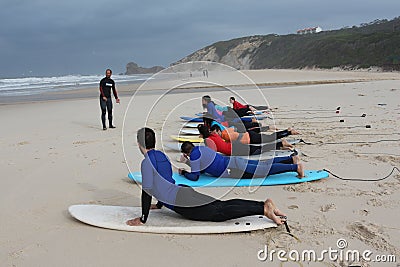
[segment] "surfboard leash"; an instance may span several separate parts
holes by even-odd
[[[275,117],[274,115],[274,119],[279,119],[277,120],[284,119],[318,119],[335,118],[364,118],[368,115],[364,113],[360,115],[344,115],[326,116],[315,116],[307,118],[301,117]]]
[[[300,143],[303,143],[307,145],[324,145],[341,144],[371,144],[383,142],[396,142],[400,141],[400,139],[384,139],[373,141],[357,141],[339,142],[327,142],[313,143],[307,142],[302,139],[300,139]]]
[[[380,178],[376,179],[372,179],[354,178],[344,178],[339,176],[335,174],[329,170],[327,169],[322,169],[327,172],[334,177],[340,179],[340,180],[351,181],[371,182],[372,182],[384,180],[390,177],[394,172],[396,169],[400,174],[400,169],[396,166],[394,166],[391,171],[387,176]]]

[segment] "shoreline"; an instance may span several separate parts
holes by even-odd
[[[357,71],[331,70],[284,70],[269,69],[265,70],[245,70],[240,72],[249,77],[255,83],[229,83],[229,81],[223,81],[221,85],[203,85],[208,82],[205,78],[181,79],[182,82],[190,82],[191,86],[179,86],[173,90],[188,90],[187,93],[198,91],[199,89],[206,90],[213,90],[217,91],[223,88],[239,88],[244,89],[252,87],[258,87],[262,89],[273,87],[279,88],[283,87],[313,85],[336,84],[355,83],[390,80],[400,80],[400,72],[379,72]],[[3,96],[0,100],[0,106],[7,105],[14,105],[32,103],[37,103],[53,101],[92,99],[98,97],[98,87],[81,87],[75,89],[20,96]],[[164,92],[168,87],[169,82],[164,79],[160,81],[155,81],[149,80],[142,82],[125,83],[117,86],[118,95],[122,97],[131,96],[136,93],[139,88],[145,83],[149,89],[145,89],[147,94]],[[265,79],[259,77],[263,72],[280,73],[282,72],[303,73],[307,74],[304,78],[300,76],[292,78],[290,81],[282,81],[275,78],[275,81],[265,81]],[[340,78],[324,77],[312,80],[307,79],[308,75],[318,73],[341,75],[345,74],[357,77],[352,77],[344,79]]]

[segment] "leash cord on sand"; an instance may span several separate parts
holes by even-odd
[[[383,140],[371,141],[358,141],[340,142],[329,142],[323,143],[325,142],[318,143],[318,145],[323,145],[338,144],[370,144],[384,142],[393,142],[400,141],[400,139],[381,139]],[[307,142],[302,139],[300,139],[300,142],[305,144],[308,145],[317,145],[316,143],[311,143]]]
[[[386,176],[382,178],[375,179],[371,179],[353,178],[344,178],[337,175],[333,173],[330,170],[326,169],[322,169],[332,175],[334,177],[342,180],[349,181],[364,181],[371,182],[380,181],[389,178],[393,173],[396,169],[399,173],[400,171],[400,169],[396,166],[394,166],[390,173]]]

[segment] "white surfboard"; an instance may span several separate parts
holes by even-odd
[[[184,123],[182,126],[186,128],[197,128],[198,125],[203,123],[193,122],[187,122],[189,123]]]
[[[115,230],[139,232],[153,233],[190,234],[232,233],[235,232],[244,232],[263,229],[277,226],[276,224],[264,216],[260,215],[248,216],[223,222],[210,222],[194,221],[185,219],[181,216],[170,210],[164,207],[158,210],[151,210],[147,221],[144,225],[136,226],[128,226],[125,221],[141,216],[141,207],[106,206],[102,205],[73,205],[68,208],[70,214],[76,219],[82,222],[93,226]]]
[[[195,135],[199,135],[199,131],[196,129],[181,129],[180,132],[180,134]]]

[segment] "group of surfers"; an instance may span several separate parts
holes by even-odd
[[[232,108],[220,108],[212,101],[210,95],[202,96],[202,105],[207,111],[203,116],[204,123],[198,125],[199,134],[205,139],[205,146],[196,146],[191,142],[183,142],[181,146],[182,159],[190,166],[190,171],[180,168],[178,173],[191,181],[197,181],[201,174],[205,173],[214,177],[247,179],[248,178],[265,178],[269,175],[286,172],[297,172],[299,178],[304,177],[304,170],[297,152],[285,157],[274,157],[264,160],[252,160],[247,158],[248,155],[262,154],[263,152],[279,148],[290,149],[294,148],[289,143],[278,139],[293,134],[299,134],[296,130],[289,128],[283,131],[277,131],[276,127],[263,126],[255,120],[242,122],[241,117],[253,113],[258,110],[264,110],[269,107],[256,107],[249,105],[243,105],[231,97]],[[279,225],[285,223],[286,215],[277,208],[272,200],[258,201],[242,199],[220,200],[199,192],[188,186],[176,184],[173,175],[171,163],[167,156],[161,151],[155,149],[156,139],[154,130],[145,127],[138,130],[137,135],[137,142],[144,159],[141,164],[142,184],[142,216],[126,221],[128,225],[134,226],[146,224],[150,209],[159,209],[164,206],[190,220],[205,221],[222,221],[252,215],[264,215]],[[273,129],[274,133],[269,135],[262,132]],[[152,196],[158,200],[157,204],[151,204]]]

